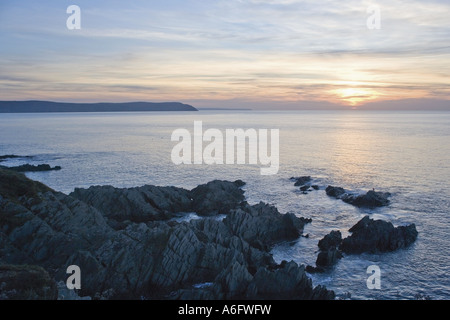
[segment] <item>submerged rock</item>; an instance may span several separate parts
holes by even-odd
[[[300,190],[302,193],[303,194],[308,194],[308,192],[315,190],[319,190],[319,186],[317,185],[311,185],[312,180],[311,176],[303,176],[301,177],[291,177],[290,180],[295,181],[294,187],[295,186],[300,186]]]
[[[295,181],[294,187],[295,186],[301,186],[305,185],[311,181],[311,176],[304,176],[300,177],[292,177],[289,179]]]
[[[394,227],[392,223],[381,220],[374,220],[369,218],[369,216],[366,216],[349,230],[353,234],[343,240],[340,246],[341,250],[346,253],[357,253],[368,252],[370,253],[394,251],[398,249],[407,247],[416,240],[418,233],[415,224],[411,224],[407,226]]]

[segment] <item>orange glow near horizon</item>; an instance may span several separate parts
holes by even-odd
[[[338,89],[333,91],[337,96],[337,100],[344,102],[350,106],[355,107],[369,101],[376,99],[380,94],[372,89],[350,88],[345,88],[343,89]]]

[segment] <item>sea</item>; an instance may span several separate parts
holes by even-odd
[[[315,265],[318,241],[332,230],[340,230],[345,238],[349,234],[348,229],[365,216],[390,221],[396,226],[414,223],[419,233],[416,242],[409,247],[391,253],[347,255],[326,273],[310,275],[314,286],[323,285],[335,291],[338,298],[365,299],[450,299],[450,112],[366,111],[357,110],[341,111],[309,111],[201,110],[196,112],[0,114],[0,155],[12,154],[32,157],[5,160],[0,165],[12,166],[28,163],[37,165],[44,163],[63,168],[59,171],[27,173],[28,178],[40,181],[58,191],[68,194],[76,188],[86,188],[93,185],[111,185],[117,187],[133,187],[147,184],[191,188],[215,179],[228,180],[243,179],[246,199],[251,204],[262,202],[273,204],[282,213],[292,212],[301,217],[311,218],[313,222],[305,227],[304,234],[309,235],[290,242],[282,242],[273,247],[271,252],[277,263],[285,260],[307,265]],[[194,134],[194,121],[202,121],[203,130],[217,129],[224,133],[228,129],[279,129],[279,171],[273,175],[261,175],[260,165],[248,164],[188,164],[174,165],[171,156],[172,150],[178,142],[170,139],[175,129],[185,129]],[[392,193],[389,206],[375,209],[358,208],[327,196],[325,190],[328,185],[339,186],[356,193],[364,193],[371,189]],[[302,193],[290,178],[309,175],[320,190]],[[380,268],[380,289],[368,289],[367,281],[371,274],[367,273],[369,267],[374,265]],[[184,220],[199,218],[192,214]]]

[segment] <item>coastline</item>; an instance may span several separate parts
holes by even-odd
[[[216,180],[189,190],[173,187],[146,186],[122,189],[109,186],[94,186],[87,189],[77,189],[68,195],[53,190],[18,173],[0,168],[1,181],[0,204],[3,209],[0,232],[4,241],[0,263],[7,270],[23,270],[23,265],[34,265],[44,268],[43,277],[47,271],[54,289],[67,277],[65,270],[69,265],[78,265],[83,271],[82,288],[77,295],[94,299],[181,299],[186,300],[223,299],[335,299],[335,293],[322,286],[314,287],[304,266],[291,261],[276,263],[269,251],[277,243],[299,239],[306,224],[311,223],[310,219],[299,217],[293,213],[281,214],[276,207],[263,203],[248,205],[241,187],[246,183],[239,180],[233,182]],[[331,260],[319,266],[325,267],[334,265],[338,244],[318,246]],[[365,231],[341,243],[356,242],[357,248],[362,243],[378,240],[364,238]],[[195,211],[202,218],[179,223],[172,218],[190,214]],[[371,221],[364,218],[360,224],[370,228]],[[391,224],[386,223],[389,232],[396,232]],[[224,219],[217,219],[217,215],[223,215]],[[368,250],[376,249],[369,244]]]
[[[187,111],[198,111],[197,109],[190,105],[177,102],[160,102],[156,103],[148,102],[138,102],[108,103],[104,102],[98,103],[74,103],[47,101],[29,100],[31,101],[0,101],[0,113],[71,113],[80,112],[84,113],[99,112],[159,112],[164,111],[168,112]]]

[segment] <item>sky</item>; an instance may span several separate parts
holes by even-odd
[[[52,0],[46,1],[0,0],[0,100],[48,100],[70,102],[178,101],[202,107],[261,108],[299,109],[304,108],[362,108],[366,105],[376,106],[385,101],[427,101],[425,109],[450,98],[450,1],[350,0],[343,1],[293,0],[166,0],[162,1],[150,0]],[[78,5],[81,10],[81,30],[69,30],[65,23],[71,15],[66,12],[69,5]],[[367,9],[374,5],[380,9],[380,29],[367,28],[367,20],[373,18],[373,12]]]

